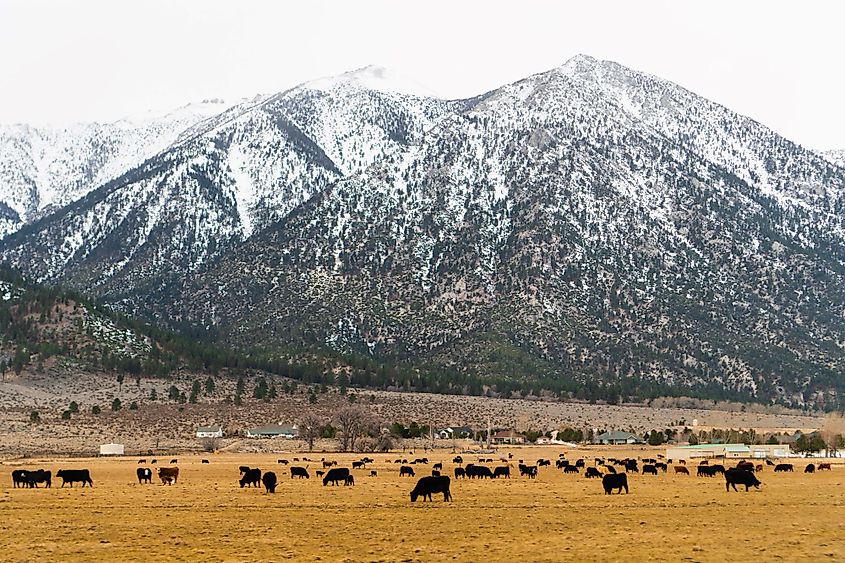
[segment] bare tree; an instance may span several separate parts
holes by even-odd
[[[358,437],[364,428],[365,424],[365,413],[360,407],[351,405],[342,408],[337,412],[336,419],[340,430],[339,441],[341,451],[354,451],[355,445]]]
[[[308,450],[313,452],[314,442],[320,436],[322,423],[316,415],[312,413],[308,413],[300,419],[299,431],[299,435],[308,445]]]
[[[208,437],[200,440],[201,448],[202,446],[203,451],[212,453],[218,450],[222,441],[216,437]]]

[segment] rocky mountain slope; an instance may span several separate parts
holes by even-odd
[[[372,86],[373,70],[295,88],[226,118],[68,208],[9,237],[0,249],[6,260],[45,281],[60,281],[95,291],[113,305],[143,313],[162,322],[202,328],[230,343],[275,349],[300,348],[348,353],[412,370],[367,375],[365,383],[455,392],[552,393],[587,398],[647,397],[667,393],[773,401],[796,405],[838,406],[845,387],[845,170],[757,123],[671,83],[612,63],[579,56],[558,67],[470,100],[450,103]]]
[[[65,127],[39,127],[22,124],[16,125],[0,125],[0,219],[0,237],[13,232],[25,224],[80,198],[109,180],[117,177],[175,143],[180,135],[199,123],[226,110],[230,105],[216,98],[182,107],[170,112],[149,112],[132,116],[110,123],[81,123]]]

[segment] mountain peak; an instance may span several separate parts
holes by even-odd
[[[359,88],[383,92],[410,95],[419,97],[438,98],[437,94],[428,88],[408,78],[393,70],[382,66],[373,64],[335,76],[321,78],[307,83],[303,86],[313,89],[322,90],[330,90],[342,85],[351,85]]]

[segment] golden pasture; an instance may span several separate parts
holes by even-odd
[[[179,456],[180,477],[177,485],[139,485],[135,476],[137,458],[7,462],[0,466],[0,559],[12,561],[137,560],[218,561],[440,561],[690,560],[695,561],[756,560],[845,560],[845,465],[814,475],[803,475],[804,461],[796,460],[795,474],[774,474],[768,466],[760,475],[762,491],[726,493],[724,477],[701,478],[691,475],[628,476],[631,493],[605,496],[598,481],[543,466],[536,481],[517,477],[492,481],[452,480],[453,503],[444,503],[440,494],[430,503],[410,503],[409,494],[417,478],[400,478],[394,460],[403,454],[370,454],[377,462],[364,470],[355,470],[355,487],[324,487],[314,474],[320,461],[309,462],[310,481],[291,480],[285,466],[276,464],[276,459],[305,455],[315,461],[324,456],[346,466],[359,455],[331,454],[208,455],[211,464],[201,464],[198,456]],[[53,489],[12,489],[11,470],[22,467],[51,469],[90,468],[95,488],[59,488],[60,481],[54,477]],[[277,472],[280,484],[275,495],[237,485],[240,464]],[[514,475],[517,459],[558,458],[559,448],[514,449]],[[568,454],[567,458],[628,455],[655,456],[657,452],[608,449]],[[444,472],[453,473],[452,453],[424,453],[432,462],[444,461]],[[430,472],[430,466],[416,466],[417,477]],[[464,454],[465,461],[474,462],[478,456]]]

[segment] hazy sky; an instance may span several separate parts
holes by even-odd
[[[845,1],[755,1],[647,2],[633,0],[600,2],[484,1],[303,1],[297,2],[146,0],[66,1],[0,0],[0,122],[60,123],[85,120],[111,120],[148,109],[164,109],[211,97],[235,98],[278,91],[313,78],[336,74],[373,63],[392,68],[448,98],[473,95],[559,65],[578,52],[608,59],[666,78],[760,121],[804,145],[817,148],[845,148]]]

